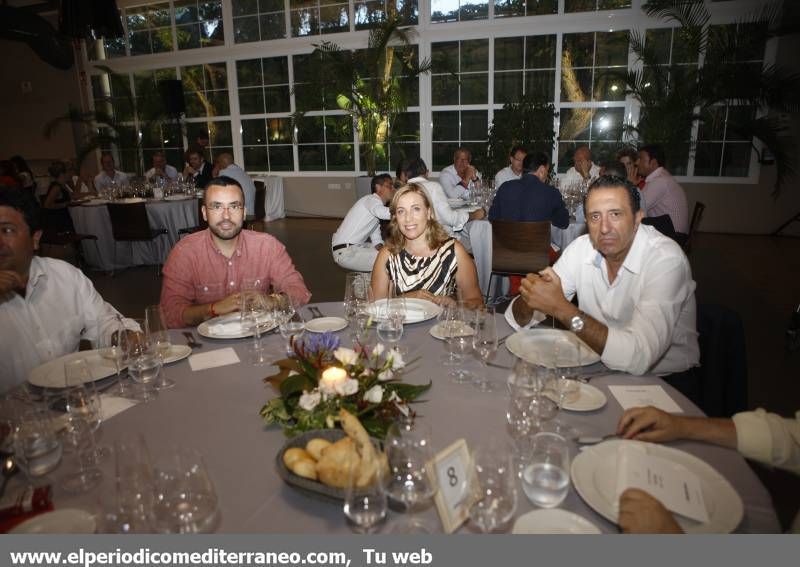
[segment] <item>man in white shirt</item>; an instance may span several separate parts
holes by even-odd
[[[95,190],[99,192],[104,190],[113,184],[122,185],[128,182],[128,175],[115,169],[115,162],[112,154],[105,152],[101,155],[101,163],[102,171],[95,177],[94,182]]]
[[[561,182],[563,186],[577,185],[583,183],[590,183],[599,176],[599,166],[593,163],[591,151],[588,146],[580,146],[575,151],[573,158],[574,166],[568,170]]]
[[[381,174],[372,178],[371,183],[372,193],[360,198],[350,209],[332,238],[332,252],[334,261],[340,266],[348,270],[362,272],[371,272],[379,250],[383,245],[379,220],[389,220],[390,212],[387,206],[395,192],[391,176],[387,174]]]
[[[466,148],[461,147],[456,150],[453,157],[454,163],[448,166],[441,171],[438,181],[448,198],[465,198],[468,193],[469,183],[479,181],[479,174],[471,164],[472,153]]]
[[[495,190],[497,190],[507,181],[520,179],[523,172],[523,162],[527,154],[527,150],[521,146],[514,146],[509,153],[509,165],[499,171],[496,175],[494,181]]]
[[[77,350],[81,339],[88,339],[97,346],[98,339],[112,332],[120,315],[112,306],[105,302],[88,279],[77,269],[63,261],[35,256],[42,233],[38,217],[38,207],[31,197],[16,189],[0,190],[0,319],[3,323],[0,327],[0,393],[10,390],[26,380],[30,371],[41,364]],[[123,320],[126,328],[135,329],[137,324],[130,320]]]
[[[234,163],[232,154],[226,153],[221,153],[216,156],[214,160],[214,168],[212,172],[213,177],[219,177],[223,176],[231,178],[238,182],[244,194],[246,215],[255,215],[255,199],[256,189],[253,181],[244,169]]]
[[[178,177],[178,172],[176,168],[168,164],[167,164],[165,155],[161,152],[155,152],[152,157],[152,167],[145,173],[145,177],[151,182],[158,179],[171,180],[176,180]]]
[[[693,400],[699,398],[697,380],[691,370],[700,362],[696,326],[695,284],[687,258],[678,245],[652,227],[642,225],[637,189],[625,180],[612,176],[601,177],[590,186],[585,199],[585,213],[589,234],[580,237],[568,246],[553,268],[547,268],[538,274],[529,274],[521,285],[520,294],[506,311],[506,319],[516,328],[529,325],[534,310],[550,315],[575,332],[596,352],[607,367],[639,375],[649,373],[658,374]],[[580,304],[578,308],[570,302],[577,293]]]
[[[687,199],[683,189],[674,178],[663,166],[665,159],[663,149],[655,144],[640,148],[638,164],[639,172],[645,176],[645,185],[643,190],[647,200],[646,216],[653,217],[668,215],[676,232],[688,235],[689,227],[689,219]]]

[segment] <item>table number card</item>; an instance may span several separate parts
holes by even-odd
[[[622,443],[618,449],[617,458],[617,499],[627,488],[638,488],[650,494],[671,511],[702,523],[709,523],[709,517],[704,500],[700,478],[693,472],[682,465],[661,457],[650,455],[641,447],[631,443]]]
[[[436,455],[432,460],[432,466],[428,466],[429,474],[434,477],[438,487],[434,499],[445,533],[452,533],[467,519],[471,502],[470,481],[472,473],[472,466],[469,452],[465,439],[460,439]]]
[[[627,385],[623,386],[607,386],[624,410],[635,407],[653,406],[668,413],[683,413],[683,411],[673,399],[669,395],[663,387],[658,385]]]

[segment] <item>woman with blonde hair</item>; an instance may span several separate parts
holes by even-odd
[[[442,305],[454,303],[456,297],[472,306],[481,306],[483,301],[478,284],[475,264],[461,243],[449,236],[435,218],[435,213],[425,189],[421,185],[410,183],[399,189],[395,194],[390,204],[391,219],[389,226],[389,236],[375,261],[372,273],[372,291],[375,299],[385,298],[388,294],[389,282],[394,283],[397,291],[407,297],[425,299]]]

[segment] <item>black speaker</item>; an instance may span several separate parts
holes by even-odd
[[[177,116],[181,114],[185,113],[185,103],[183,89],[181,80],[164,80],[159,82],[159,87],[165,108],[168,114]]]

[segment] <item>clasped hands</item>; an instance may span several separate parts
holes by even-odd
[[[520,287],[520,295],[524,302],[531,308],[555,317],[558,312],[568,302],[563,293],[560,277],[552,268],[548,267],[538,273],[529,273],[522,281]]]

